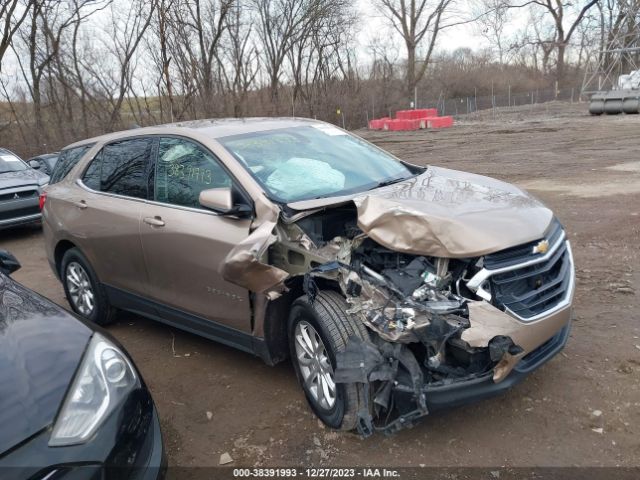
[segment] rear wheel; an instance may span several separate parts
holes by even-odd
[[[336,354],[344,350],[349,338],[355,336],[364,340],[369,337],[365,325],[350,317],[346,312],[348,305],[343,297],[339,293],[332,291],[322,291],[317,295],[313,304],[309,303],[307,296],[300,297],[293,303],[289,318],[289,340],[291,356],[297,376],[309,404],[316,415],[328,426],[337,429],[352,430],[356,427],[357,413],[363,403],[355,384],[334,383],[334,374],[336,363]]]
[[[88,320],[100,325],[107,325],[113,321],[116,311],[110,304],[102,286],[98,281],[95,273],[82,253],[76,248],[71,248],[64,254],[61,264],[61,277],[66,297],[70,305],[75,312]]]

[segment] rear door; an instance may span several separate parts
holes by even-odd
[[[209,188],[230,187],[234,181],[218,159],[208,149],[193,141],[179,137],[159,137],[155,166],[153,200],[142,206],[141,237],[149,279],[149,296],[154,300],[177,311],[166,310],[160,313],[163,318],[171,317],[183,327],[214,336],[222,336],[225,332],[218,328],[219,323],[239,332],[250,332],[251,314],[248,291],[224,280],[218,272],[219,266],[233,247],[248,236],[251,220],[226,217],[200,206],[198,199],[201,191]]]
[[[153,140],[147,137],[135,137],[106,144],[88,165],[70,200],[64,221],[75,241],[88,258],[102,283],[131,293],[142,294],[146,292],[147,277],[139,234],[140,226],[141,207],[147,199],[151,174],[151,155]]]

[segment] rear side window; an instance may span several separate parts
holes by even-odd
[[[64,150],[62,151],[54,167],[50,177],[50,184],[58,183],[63,180],[82,157],[94,144],[90,144]]]
[[[83,177],[83,181],[86,186],[94,190],[126,196],[147,199],[147,187],[149,180],[149,162],[151,155],[152,140],[145,138],[136,138],[112,143],[104,146],[87,168]]]

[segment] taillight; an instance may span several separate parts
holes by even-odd
[[[42,211],[45,205],[47,194],[46,192],[42,192],[39,196],[39,207],[41,211]]]

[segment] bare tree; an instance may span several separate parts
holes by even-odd
[[[454,18],[455,0],[374,0],[378,10],[383,13],[401,41],[386,42],[379,34],[366,63],[359,63],[354,31],[358,28],[352,0],[0,0],[0,63],[7,49],[13,49],[20,79],[3,73],[0,79],[0,97],[5,98],[0,143],[22,143],[25,152],[46,141],[51,148],[60,147],[69,141],[129,126],[204,117],[279,114],[285,111],[342,123],[343,117],[336,117],[337,106],[347,116],[346,126],[362,127],[368,114],[385,115],[403,106],[419,84],[421,101],[435,101],[449,95],[466,96],[495,86],[527,89],[548,88],[550,77],[569,82],[577,77],[579,67],[614,38],[625,38],[623,45],[636,45],[637,35],[625,36],[625,32],[633,32],[628,13],[640,11],[640,0],[582,0],[577,5],[565,0],[473,0],[477,6],[468,16]],[[494,46],[493,54],[464,50],[435,54],[443,30],[462,23],[474,27]],[[508,27],[512,8],[527,8],[531,19],[523,30],[511,33]],[[497,62],[504,67],[495,75]]]
[[[123,14],[112,9],[112,15],[111,19],[114,36],[113,53],[118,63],[117,91],[111,103],[113,107],[108,122],[108,129],[112,130],[121,119],[121,109],[126,96],[130,91],[136,52],[151,22],[157,5],[153,3],[149,4],[143,0],[133,0]]]
[[[172,58],[169,51],[169,38],[172,20],[170,12],[174,8],[176,0],[154,0],[157,2],[156,15],[157,38],[159,46],[160,59],[159,60],[162,82],[164,86],[164,92],[160,88],[158,93],[161,98],[166,95],[169,105],[169,118],[172,123],[175,115],[173,86],[170,71],[170,65]],[[150,51],[155,52],[155,45],[151,45]],[[163,118],[162,101],[160,100],[161,114]]]
[[[304,3],[296,0],[254,0],[254,6],[258,15],[258,32],[262,45],[266,68],[269,79],[269,89],[274,113],[278,112],[278,96],[279,84],[285,59],[293,44],[296,41],[304,21]]]
[[[575,7],[570,1],[556,0],[535,0],[530,3],[535,7],[542,9],[546,16],[551,18],[555,31],[554,33],[553,44],[556,56],[556,65],[555,78],[558,83],[562,84],[565,78],[565,63],[566,51],[574,33],[586,14],[596,4],[601,0],[589,0],[580,7]],[[572,8],[577,8],[577,14],[573,20],[567,23],[567,18],[570,13]]]
[[[34,0],[0,0],[0,26],[1,30],[0,45],[0,73],[2,70],[2,60],[7,50],[10,46],[14,36],[23,22],[27,17],[34,4]]]
[[[29,22],[24,25],[28,27],[21,32],[22,40],[27,50],[27,59],[28,63],[25,67],[21,54],[14,48],[16,56],[24,81],[28,88],[32,102],[35,127],[34,136],[37,144],[42,138],[47,139],[47,130],[44,125],[43,104],[43,88],[46,87],[45,81],[51,83],[56,75],[55,71],[57,62],[59,68],[62,41],[65,34],[75,24],[81,22],[90,15],[95,12],[95,8],[84,12],[85,6],[97,3],[92,0],[80,0],[65,2],[60,2],[56,0],[35,0],[29,15]]]
[[[217,56],[220,80],[225,88],[225,95],[230,96],[232,105],[232,113],[234,117],[242,117],[245,112],[245,105],[250,89],[254,84],[260,67],[259,51],[252,39],[254,28],[253,20],[239,4],[234,5],[226,20],[226,38],[221,52],[216,54]]]
[[[453,0],[376,0],[375,4],[380,11],[388,20],[394,29],[400,33],[406,48],[407,56],[406,83],[407,95],[411,96],[418,82],[422,79],[431,59],[438,35],[441,29],[441,23],[444,13],[451,5]],[[418,60],[417,53],[422,46],[424,52]]]
[[[309,21],[305,23],[305,28],[288,53],[289,64],[291,69],[292,91],[292,100],[294,107],[300,96],[308,108],[308,114],[313,117],[316,113],[318,96],[325,94],[335,78],[348,79],[351,73],[348,65],[351,60],[348,50],[343,47],[352,43],[351,37],[355,20],[355,13],[350,2],[339,0],[325,2],[323,10],[310,17]]]
[[[297,42],[303,42],[307,45],[307,38],[319,20],[340,7],[344,0],[253,0],[258,17],[257,30],[262,46],[266,69],[269,79],[269,89],[274,114],[278,112],[278,91],[286,60],[292,49]]]
[[[227,26],[226,18],[236,0],[181,0],[175,7],[177,34],[179,38],[181,55],[189,63],[183,68],[191,68],[191,74],[194,78],[195,84],[199,94],[199,100],[203,106],[206,114],[212,114],[215,110],[216,104],[214,99],[218,86],[215,76],[216,58],[219,54],[222,37]]]
[[[480,35],[486,39],[491,46],[491,50],[497,54],[497,59],[501,65],[505,63],[505,54],[508,50],[505,44],[505,29],[511,20],[511,10],[509,0],[479,0],[472,8],[474,16],[477,20],[476,25],[476,29]]]

